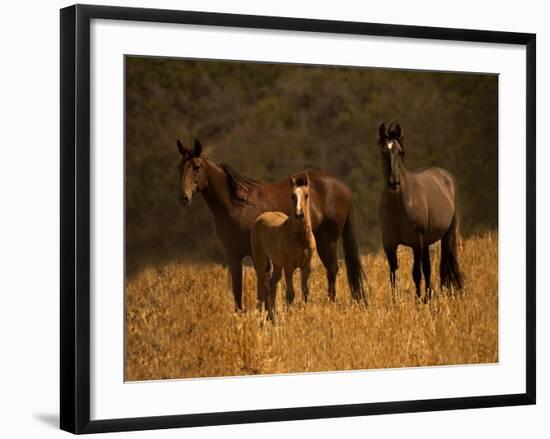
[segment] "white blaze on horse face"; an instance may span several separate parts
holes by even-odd
[[[295,208],[296,214],[301,214],[302,212],[301,203],[301,199],[303,194],[302,189],[298,187],[298,188],[295,189],[296,200],[296,204]]]
[[[388,149],[391,151],[393,147],[393,142],[389,142],[387,145]]]

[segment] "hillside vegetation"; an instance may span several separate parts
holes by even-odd
[[[309,166],[329,171],[348,184],[352,191],[358,240],[363,252],[379,251],[380,245],[377,205],[383,185],[377,137],[379,123],[398,119],[405,131],[406,165],[411,169],[428,166],[444,167],[454,174],[458,182],[462,233],[467,235],[497,228],[498,198],[498,77],[494,75],[409,71],[403,70],[331,67],[130,57],[126,57],[126,128],[125,155],[126,265],[130,275],[149,264],[185,259],[194,262],[223,262],[223,252],[214,234],[211,215],[201,197],[197,195],[190,209],[182,209],[176,199],[179,188],[177,137],[188,147],[198,137],[210,158],[228,163],[235,170],[256,179],[275,182]]]

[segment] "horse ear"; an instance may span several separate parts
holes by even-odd
[[[199,140],[195,139],[193,154],[194,157],[198,157],[201,155],[202,151],[202,146]]]
[[[305,173],[303,177],[302,187],[303,186],[309,186],[309,177],[307,173]]]
[[[179,152],[182,156],[185,155],[185,148],[179,139],[177,139],[177,147]]]
[[[396,124],[393,131],[395,134],[397,138],[401,138],[403,133],[402,129],[399,123],[396,123]]]
[[[294,189],[296,186],[296,178],[294,176],[290,176],[289,179],[289,183],[292,189]]]
[[[202,145],[199,140],[195,139],[194,147],[193,152],[193,156],[198,157],[201,155],[202,151]]]
[[[379,140],[381,141],[386,139],[387,135],[385,124],[383,121],[379,127]]]

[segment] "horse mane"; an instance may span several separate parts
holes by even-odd
[[[219,163],[225,173],[229,192],[231,200],[236,204],[250,204],[247,195],[251,187],[258,187],[262,185],[262,182],[241,174],[237,172],[225,163]]]

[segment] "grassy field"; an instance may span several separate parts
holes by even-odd
[[[297,275],[294,280],[297,291],[297,302],[289,308],[284,305],[283,280],[278,288],[279,322],[277,326],[265,322],[265,315],[255,310],[255,272],[248,265],[244,270],[244,301],[246,312],[239,314],[234,313],[228,271],[220,265],[193,265],[175,262],[161,267],[148,267],[126,280],[126,339],[125,378],[130,381],[193,377],[232,376],[243,375],[482,363],[498,362],[498,236],[495,231],[463,240],[460,252],[460,260],[466,279],[464,296],[451,296],[436,290],[432,301],[426,305],[416,302],[411,272],[412,268],[412,250],[401,247],[398,254],[400,267],[398,274],[401,298],[394,304],[391,299],[387,264],[383,252],[363,256],[370,292],[370,306],[366,310],[351,303],[343,263],[338,274],[336,303],[327,300],[325,271],[316,257],[310,283],[310,300],[306,306],[302,304]],[[432,283],[438,286],[439,246],[432,246]]]

